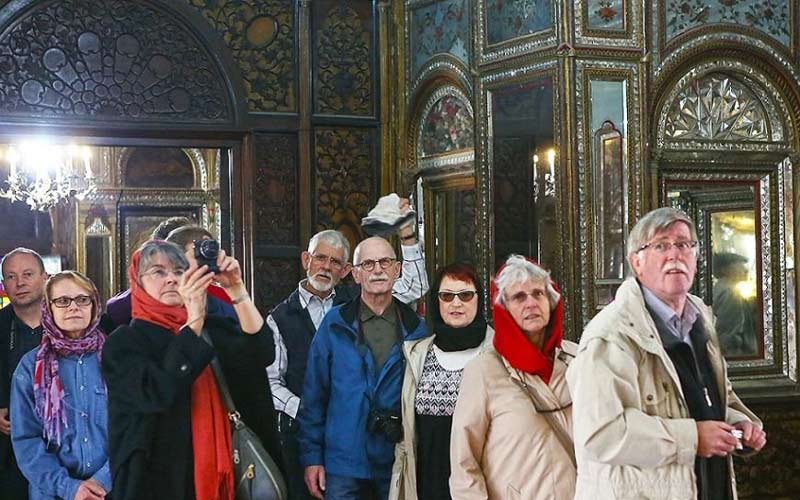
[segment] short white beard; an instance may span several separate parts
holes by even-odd
[[[317,280],[313,275],[307,274],[307,280],[310,285],[316,290],[320,292],[328,292],[335,286],[335,282],[332,276],[329,282],[321,282]]]

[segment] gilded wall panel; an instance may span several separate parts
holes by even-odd
[[[239,66],[246,91],[249,109],[253,112],[292,112],[297,110],[296,95],[295,29],[294,0],[187,0],[200,11],[219,33],[230,49]]]
[[[474,140],[473,133],[473,120],[471,106],[455,95],[446,95],[434,103],[423,119],[420,137],[421,152],[423,157],[447,153],[459,150],[472,148]]]
[[[622,0],[586,0],[586,26],[591,29],[608,30],[625,30],[625,2]]]
[[[224,123],[232,121],[233,111],[228,92],[214,58],[196,36],[170,14],[142,2],[73,0],[37,3],[37,8],[28,11],[0,37],[0,112],[7,116],[58,116],[72,120],[89,119],[115,121],[157,121],[195,123]]]
[[[493,145],[493,157],[495,221],[495,254],[500,257],[513,253],[531,255],[531,239],[530,230],[533,226],[532,201],[528,186],[532,184],[532,168],[528,141],[519,137],[495,137]]]
[[[582,45],[587,45],[601,50],[611,47],[635,47],[640,48],[644,45],[642,3],[635,0],[575,0],[575,7],[576,13],[575,38],[576,42]]]
[[[639,67],[633,63],[594,61],[578,61],[575,83],[577,125],[576,130],[577,141],[576,174],[578,178],[576,195],[578,208],[577,212],[578,242],[576,246],[580,249],[580,325],[586,324],[597,311],[597,305],[601,306],[610,299],[612,290],[616,288],[616,280],[596,279],[595,267],[600,256],[595,249],[598,244],[594,223],[597,219],[597,181],[593,175],[598,164],[593,166],[592,162],[598,162],[599,158],[593,154],[597,130],[592,130],[592,81],[623,81],[624,111],[628,123],[620,123],[625,149],[619,159],[624,162],[625,205],[623,215],[623,221],[636,221],[641,216],[644,184],[642,141],[638,140],[640,133],[639,119],[630,119],[639,115],[642,104],[638,85]]]
[[[314,74],[315,96],[315,112],[322,114],[368,116],[374,116],[373,36],[372,31],[373,17],[370,1],[329,1],[313,3],[316,24],[315,39],[315,65]]]
[[[416,2],[408,7],[410,12],[409,47],[411,64],[410,71],[411,75],[416,75],[433,56],[440,54],[447,54],[453,57],[468,67],[470,63],[471,41],[471,14],[470,3],[465,0],[442,0],[427,4]]]
[[[283,300],[296,289],[301,275],[300,258],[281,259],[263,258],[255,258],[254,263],[254,274],[257,278],[254,282],[253,292],[255,305],[263,315],[269,314],[272,308]]]
[[[747,27],[762,32],[785,46],[789,46],[790,36],[790,2],[785,0],[666,0],[661,4],[666,43],[694,28],[716,24],[724,24]]]
[[[299,245],[298,180],[298,156],[297,139],[295,135],[257,133],[254,137],[255,160],[254,197],[254,207],[255,213],[253,217],[255,241],[257,245]]]
[[[315,177],[314,182],[316,211],[314,224],[316,231],[327,229],[337,229],[343,232],[349,239],[353,248],[362,239],[361,220],[367,213],[376,197],[376,189],[378,172],[375,159],[376,145],[375,131],[371,129],[336,127],[324,128],[320,127],[314,130]]]
[[[486,40],[489,45],[495,45],[542,31],[553,28],[555,16],[551,0],[520,0],[511,2],[503,0],[485,0],[486,29]]]

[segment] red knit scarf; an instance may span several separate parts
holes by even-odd
[[[207,366],[195,380],[192,385],[191,402],[191,420],[195,492],[197,500],[233,500],[234,494],[231,431],[226,409],[222,401],[217,383],[210,366]],[[139,284],[138,270],[140,257],[138,250],[133,254],[129,269],[132,303],[132,317],[150,322],[163,327],[176,335],[187,320],[187,312],[184,306],[168,306],[150,296]]]
[[[545,342],[543,351],[533,344],[522,331],[505,307],[495,302],[498,291],[493,280],[491,286],[495,332],[493,343],[496,351],[514,368],[527,373],[539,376],[545,383],[549,384],[553,369],[554,361],[554,352],[561,344],[563,337],[563,299],[559,299],[555,309],[551,311],[551,316],[545,332]],[[555,282],[551,280],[551,284],[556,291],[560,292]],[[502,268],[496,272],[499,276]]]

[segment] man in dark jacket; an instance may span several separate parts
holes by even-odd
[[[41,256],[35,251],[25,248],[17,248],[6,255],[0,264],[2,270],[3,284],[11,303],[0,311],[0,498],[18,500],[28,499],[27,482],[18,468],[10,440],[9,402],[11,377],[22,356],[39,345],[41,338],[41,306],[47,276]]]
[[[267,369],[274,403],[278,416],[284,463],[287,470],[287,483],[291,500],[300,500],[310,498],[304,480],[304,473],[299,463],[296,418],[302,395],[308,353],[312,339],[325,314],[333,307],[349,301],[360,294],[359,285],[344,285],[339,282],[352,270],[348,260],[350,256],[350,247],[347,239],[340,231],[326,230],[313,235],[306,250],[300,256],[306,277],[289,297],[275,307],[267,318],[267,322],[274,334],[276,353],[275,362]],[[394,282],[393,295],[403,303],[409,303],[422,297],[428,291],[428,282],[422,253],[414,235],[413,224],[406,224],[399,229],[403,258],[401,278]]]
[[[311,344],[306,371],[303,396],[298,417],[299,425],[300,462],[305,468],[305,483],[313,496],[330,500],[380,498],[388,498],[395,443],[401,437],[400,416],[400,395],[405,362],[401,349],[401,341],[421,338],[427,333],[424,323],[408,306],[392,297],[392,286],[400,271],[395,252],[386,240],[374,236],[361,242],[354,252],[354,279],[361,287],[360,296],[332,309],[324,318]]]

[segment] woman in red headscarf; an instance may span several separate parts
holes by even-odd
[[[480,355],[465,367],[452,424],[450,492],[453,498],[466,499],[529,500],[573,497],[576,479],[572,435],[571,399],[565,377],[567,365],[577,352],[577,345],[563,339],[563,303],[555,284],[544,269],[520,256],[511,255],[498,273],[492,285],[493,315],[495,326],[494,349]]]
[[[129,272],[133,319],[129,325],[120,327],[108,338],[103,351],[102,370],[108,386],[109,402],[109,449],[115,499],[233,500],[234,488],[230,422],[215,377],[209,364],[214,356],[218,356],[234,401],[243,419],[260,437],[267,450],[276,460],[280,455],[274,428],[272,399],[264,369],[274,360],[274,346],[271,332],[244,287],[238,262],[221,250],[217,259],[218,273],[209,272],[207,265],[199,267],[193,257],[171,242],[149,241],[133,254]],[[218,282],[232,298],[239,323],[206,314],[207,289],[213,280]],[[205,329],[213,340],[213,348],[200,336]]]

